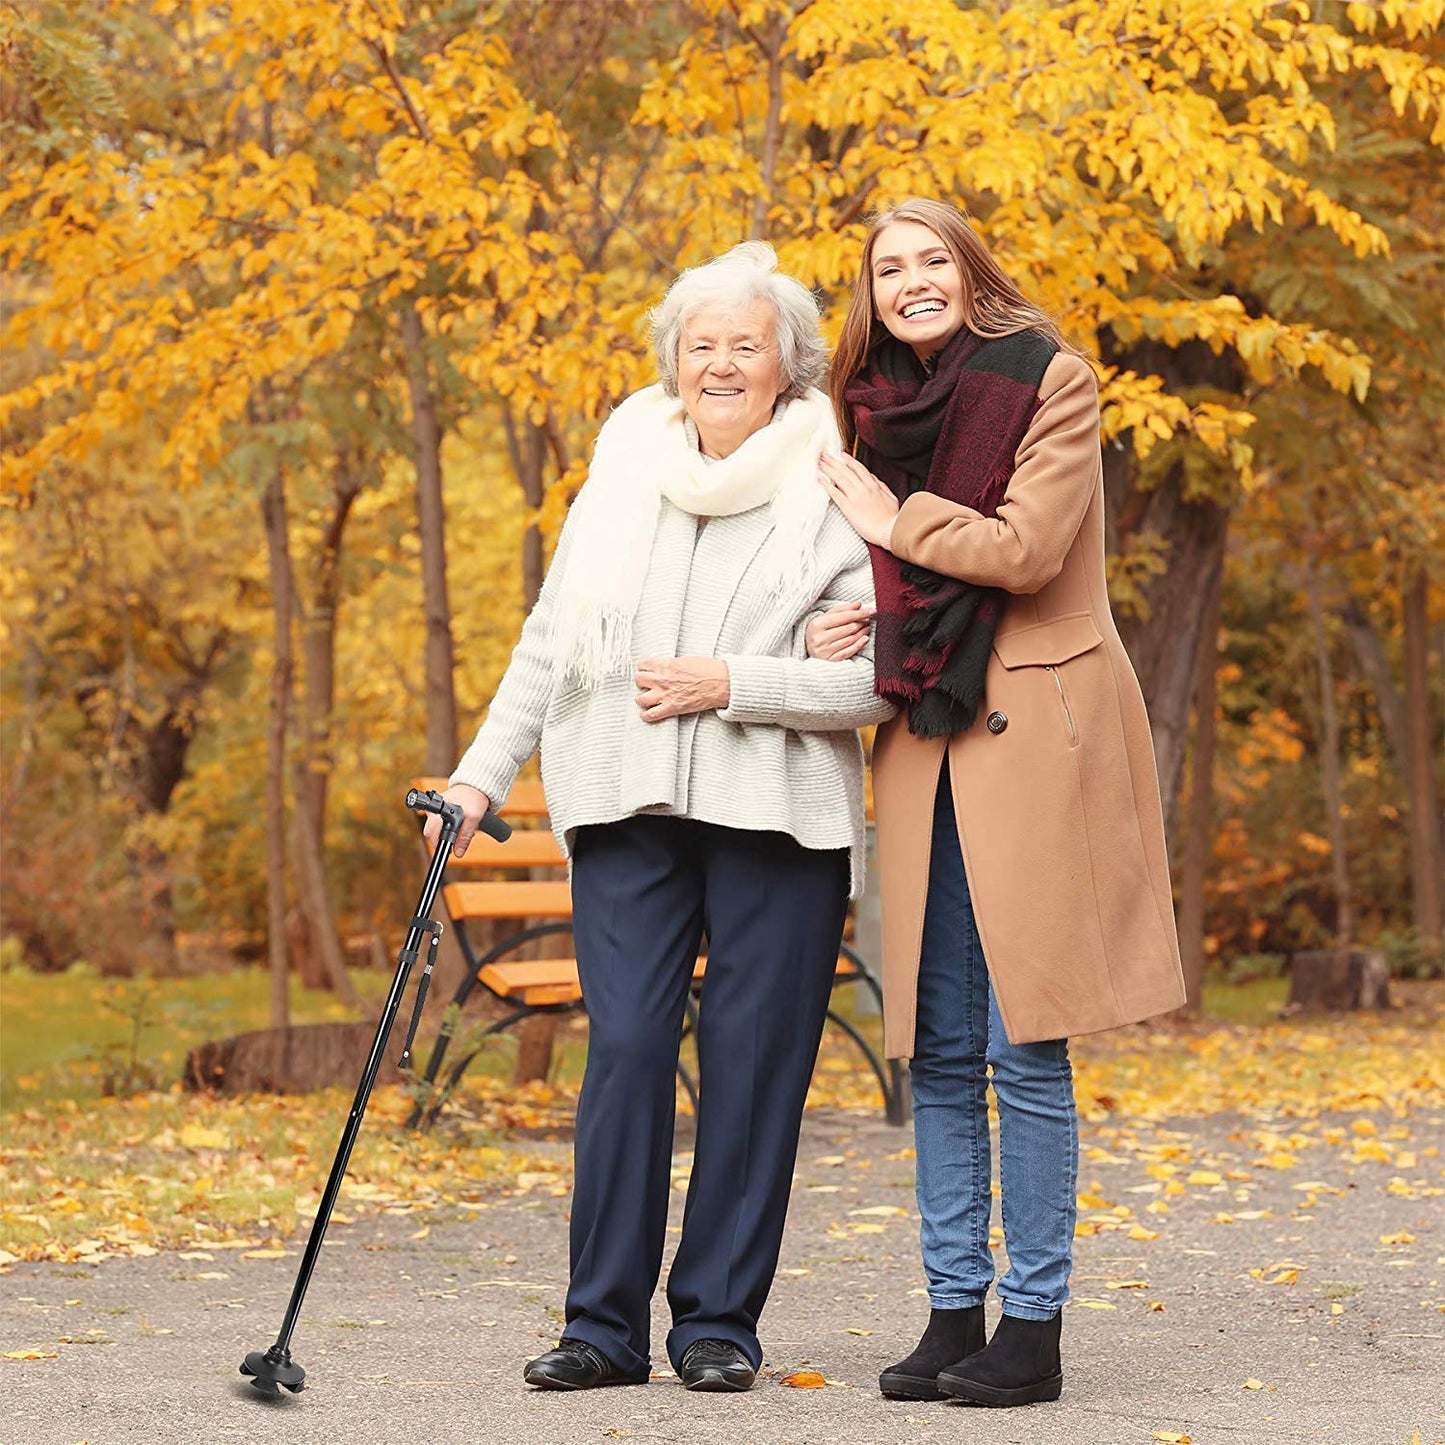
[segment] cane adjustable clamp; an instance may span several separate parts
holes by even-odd
[[[405,1070],[410,1066],[412,1045],[420,1023],[444,925],[434,920],[419,917],[413,919],[409,925],[408,936],[415,930],[423,931],[429,935],[427,956],[417,990],[413,1014],[409,1024],[402,1053],[397,1063],[398,1070]],[[399,964],[409,968],[419,957],[420,949],[404,949],[399,956]]]

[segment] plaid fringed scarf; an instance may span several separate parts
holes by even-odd
[[[1039,406],[1038,388],[1058,345],[1035,329],[987,340],[963,328],[937,356],[932,373],[927,372],[910,347],[889,336],[871,352],[863,370],[846,387],[846,397],[858,430],[858,458],[902,500],[922,489],[993,518],[1013,474],[1016,453]],[[1007,594],[901,562],[886,550],[870,546],[878,607],[875,642],[876,691],[908,710],[909,731],[920,737],[946,736],[970,728],[979,710],[993,637]]]

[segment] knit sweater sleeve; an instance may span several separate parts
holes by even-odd
[[[1015,469],[995,518],[927,492],[919,492],[905,500],[894,522],[888,546],[897,558],[957,579],[1020,594],[1037,592],[1059,574],[1101,477],[1098,391],[1092,369],[1082,359],[1062,351],[1050,364],[1040,387],[1040,405],[1015,455]]]
[[[521,634],[482,725],[449,780],[451,784],[469,784],[485,793],[494,809],[501,806],[521,770],[537,750],[555,676],[550,647],[551,620],[572,537],[574,521],[579,509],[574,506],[567,515],[549,571],[537,600],[524,623]]]
[[[813,659],[803,656],[802,632],[815,612],[846,602],[874,602],[871,565],[862,546],[851,549],[848,563],[829,581],[825,598],[811,604],[795,625],[795,656],[725,654],[730,680],[730,703],[717,714],[724,721],[778,726],[799,731],[828,731],[849,730],[887,720],[895,710],[892,704],[874,694],[873,638],[856,657],[842,662]]]

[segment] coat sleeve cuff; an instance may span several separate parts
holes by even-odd
[[[786,683],[783,669],[777,665],[779,659],[755,656],[727,656],[722,659],[728,667],[730,686],[730,699],[727,707],[718,711],[717,715],[721,720],[730,722],[771,724],[779,721],[784,714],[786,702]]]

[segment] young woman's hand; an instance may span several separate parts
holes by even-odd
[[[820,458],[819,480],[848,521],[865,541],[887,549],[899,505],[891,490],[852,456],[824,453]]]
[[[715,657],[682,657],[666,659],[644,659],[638,663],[635,675],[636,701],[645,722],[654,723],[670,717],[727,707],[730,699],[730,679],[726,663]]]
[[[867,643],[872,618],[876,615],[876,607],[860,602],[841,603],[812,619],[805,629],[806,650],[810,659],[844,661],[856,656]]]

